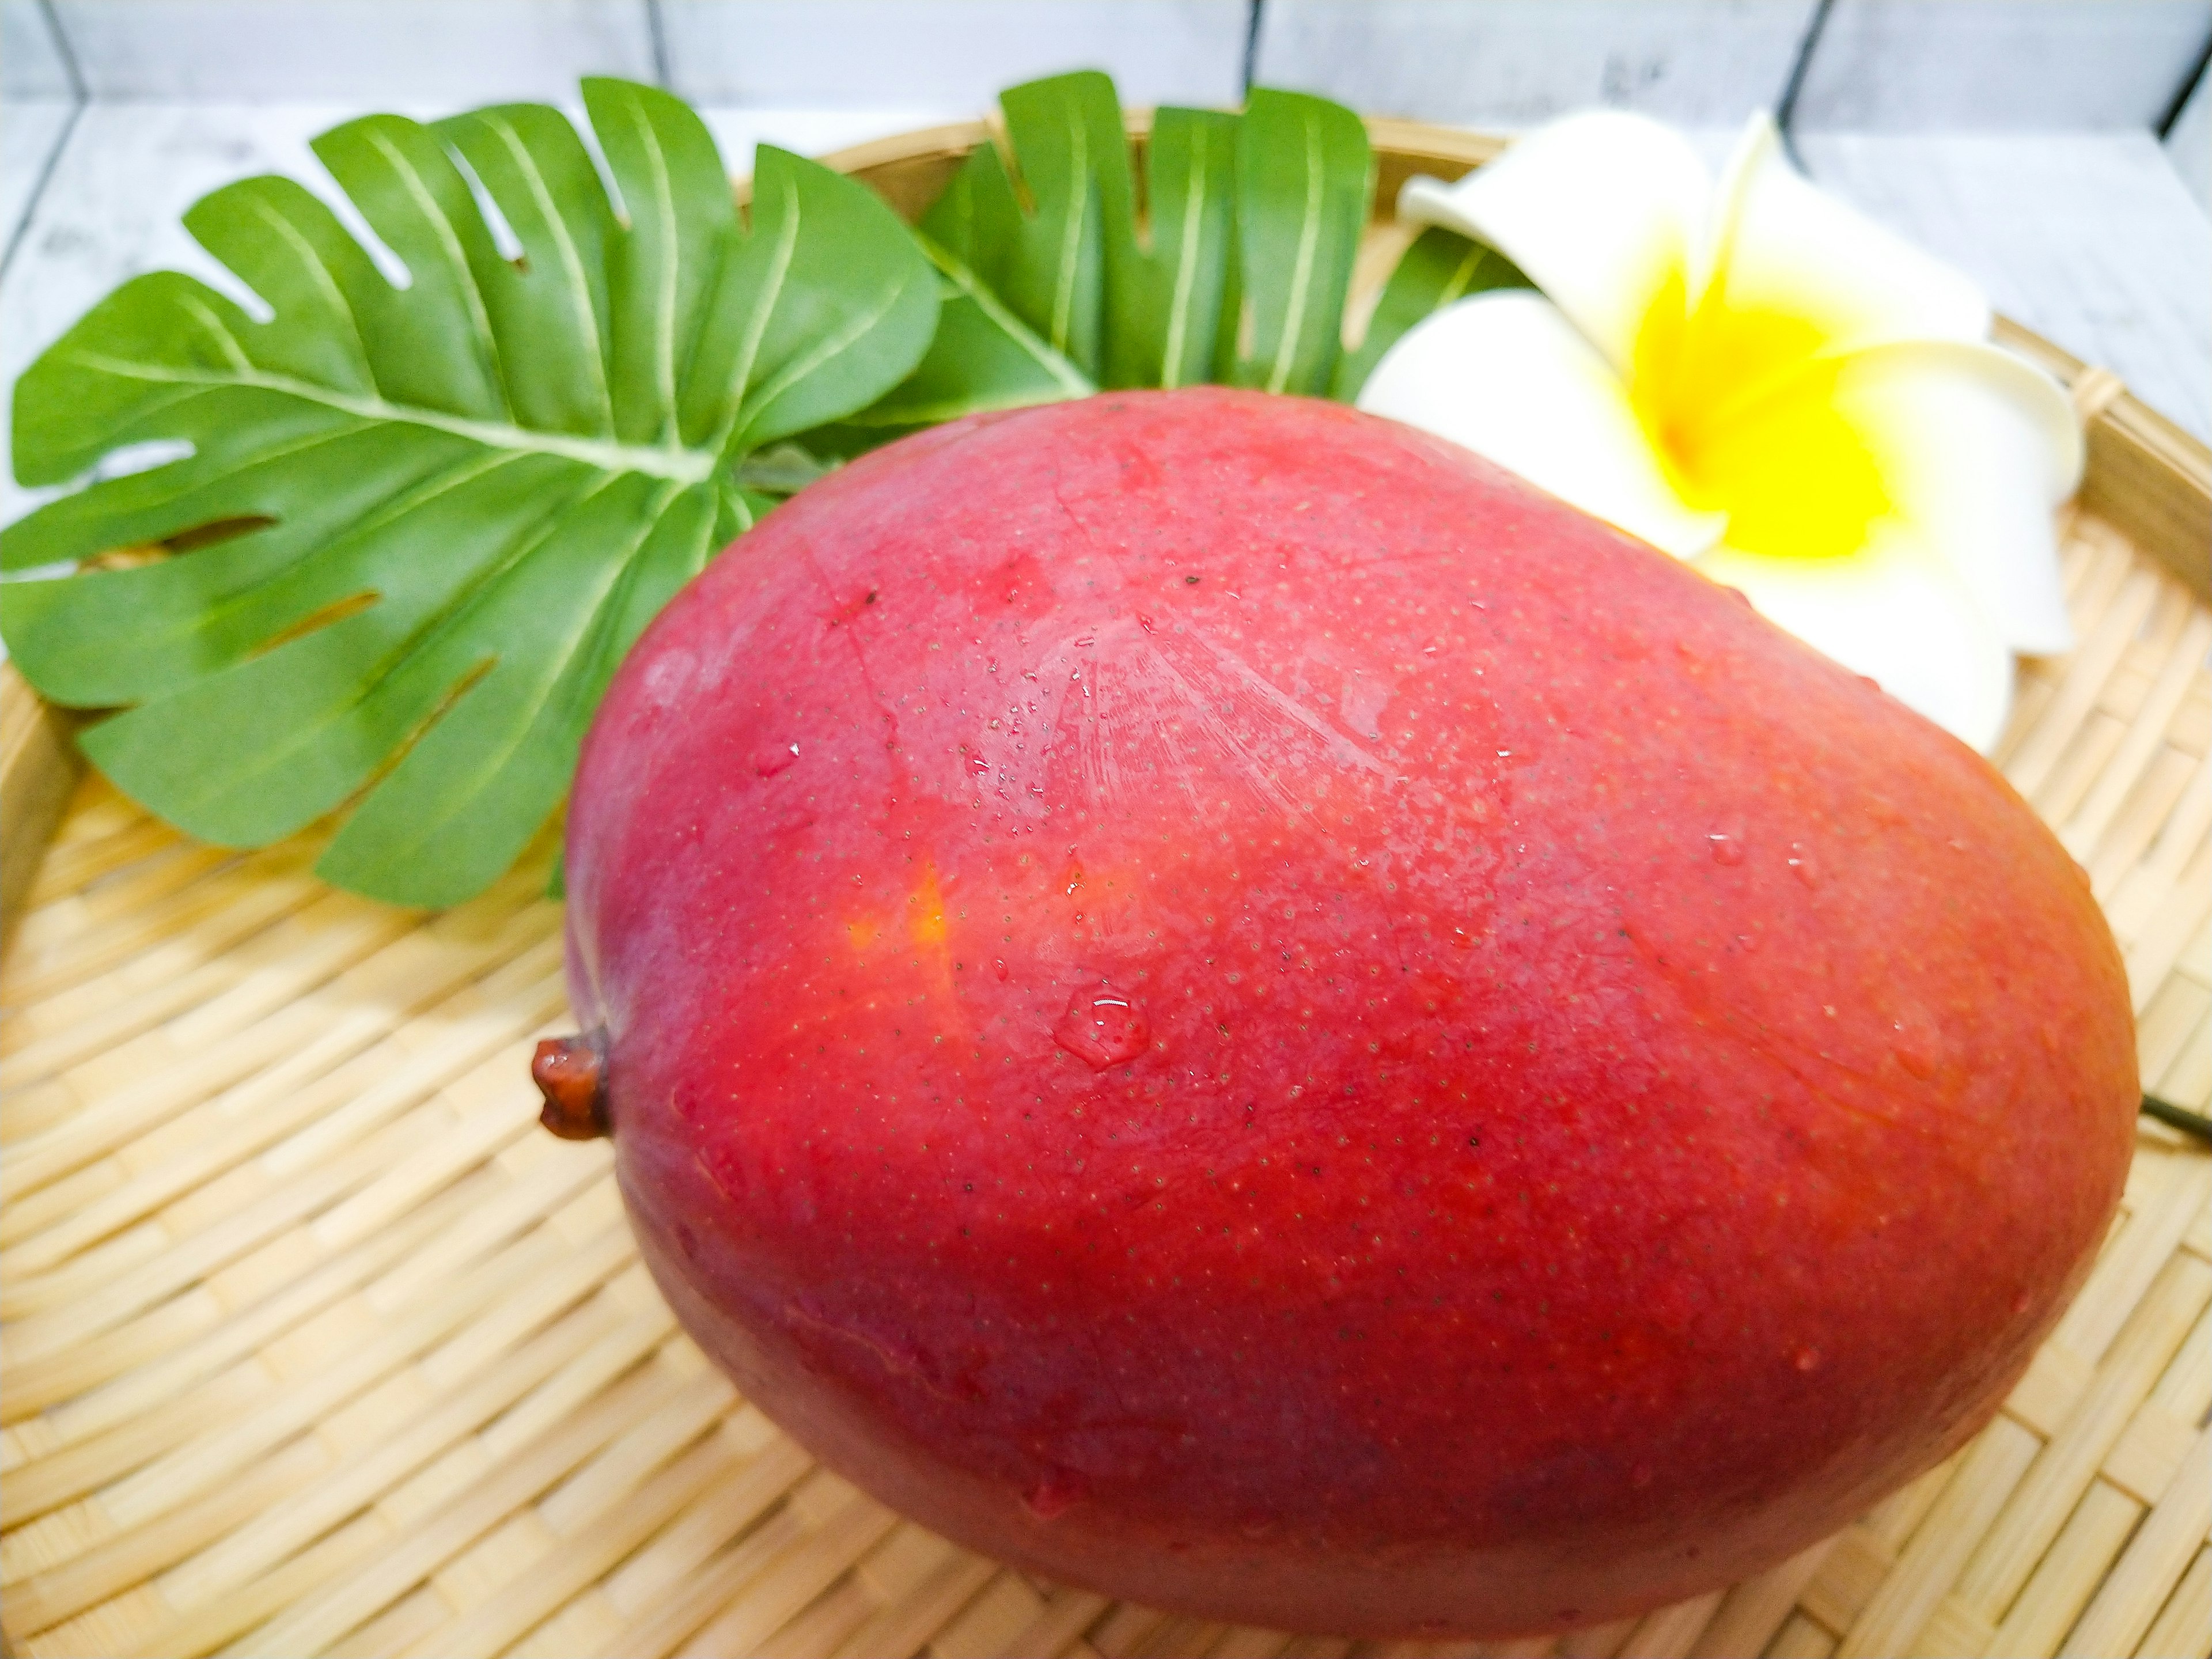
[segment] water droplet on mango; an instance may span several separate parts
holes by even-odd
[[[1817,889],[1820,884],[1820,872],[1817,863],[1802,842],[1792,842],[1790,845],[1787,863],[1793,875],[1808,889]]]
[[[1039,1520],[1049,1521],[1064,1512],[1084,1496],[1087,1488],[1081,1477],[1071,1471],[1054,1467],[1024,1492],[1023,1500],[1026,1508]]]
[[[1145,1051],[1150,1042],[1149,1024],[1142,1006],[1102,981],[1094,987],[1080,989],[1073,995],[1053,1034],[1057,1045],[1098,1071],[1132,1060]]]

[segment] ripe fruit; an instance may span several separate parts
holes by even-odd
[[[578,1012],[598,1030],[622,1183],[646,1258],[688,1328],[752,1397],[834,1467],[933,1528],[1045,1573],[1228,1620],[1343,1632],[1512,1632],[1604,1619],[1724,1583],[1808,1545],[1954,1448],[1995,1407],[2083,1273],[2118,1198],[2136,1088],[2130,1004],[2111,937],[2067,854],[1970,750],[1763,623],[1729,592],[1439,441],[1330,404],[1211,389],[1114,396],[958,423],[877,453],[780,508],[668,608],[622,669],[586,744],[568,826],[570,969]]]

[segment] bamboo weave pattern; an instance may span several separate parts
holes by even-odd
[[[2000,1415],[1972,1444],[1827,1544],[1737,1588],[1620,1626],[1510,1644],[1359,1644],[1202,1625],[1035,1581],[934,1539],[820,1469],[734,1393],[678,1333],[633,1254],[602,1145],[560,1144],[538,1131],[526,1065],[533,1039],[564,1024],[557,908],[543,900],[543,859],[464,908],[427,920],[321,888],[301,842],[243,856],[187,842],[92,778],[82,786],[46,860],[0,975],[0,1621],[19,1654],[993,1656],[1473,1654],[1573,1656],[2197,1655],[2212,1650],[2212,1157],[2147,1124],[2118,1224],[2086,1289]],[[2065,565],[2080,648],[2029,671],[2000,763],[2088,870],[2128,956],[2147,1087],[2202,1112],[2212,1093],[2212,614],[2106,524],[2083,515],[2070,526]]]

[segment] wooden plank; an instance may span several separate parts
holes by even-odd
[[[1836,0],[1808,67],[1797,112],[1804,127],[1897,131],[1969,129],[2075,130],[2148,127],[2160,119],[2191,71],[2205,36],[2201,9],[2161,0]]]
[[[580,76],[597,73],[651,81],[655,69],[645,0],[476,0],[458,7],[439,0],[379,0],[375,5],[302,7],[275,0],[131,0],[125,5],[75,3],[57,8],[59,23],[94,100],[331,100],[391,107],[393,103],[481,104],[521,99],[572,99]]]
[[[2168,158],[2208,216],[2212,216],[2212,76],[2200,71],[2197,82],[2163,142]]]
[[[82,95],[82,89],[64,57],[59,37],[54,32],[51,10],[24,0],[10,0],[0,8],[0,94],[11,102],[19,99],[66,100]]]
[[[1005,86],[1082,65],[1112,73],[1127,104],[1232,105],[1239,100],[1248,9],[1245,0],[1061,0],[1043,6],[1027,0],[934,0],[924,6],[892,0],[752,0],[738,14],[724,6],[684,1],[661,7],[672,88],[693,101],[749,106],[924,106],[981,114]]]
[[[12,250],[55,152],[69,128],[76,105],[62,91],[42,96],[18,96],[12,94],[0,102],[0,253]],[[15,16],[17,9],[10,6],[1,15]],[[13,82],[16,64],[7,64]]]
[[[1628,108],[1688,125],[1732,127],[1778,100],[1814,8],[1803,0],[1746,7],[1723,0],[1678,0],[1660,6],[1644,0],[1272,0],[1261,9],[1255,74],[1259,83],[1322,93],[1358,110],[1420,120],[1515,128],[1595,104]]]
[[[2212,437],[2212,287],[2202,276],[2212,265],[2212,228],[2149,133],[1888,133],[1802,131],[1796,148],[1815,181],[1973,277],[1999,311],[2080,359],[2112,371],[2146,403],[2201,441]],[[2155,463],[2112,478],[2091,503],[2101,512],[2156,477]],[[2150,446],[2159,460],[2172,453],[2156,431],[2126,417],[2114,435]],[[2094,464],[2113,465],[2109,443]],[[1944,9],[1972,13],[1980,5],[1952,5]],[[2201,554],[2206,542],[2182,544]]]

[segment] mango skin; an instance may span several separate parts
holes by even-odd
[[[1957,1447],[1992,1413],[2084,1275],[2121,1193],[2138,1088],[2122,964],[2079,869],[1991,768],[1960,744],[1759,619],[1737,596],[1441,441],[1335,405],[1212,388],[1119,395],[961,422],[878,451],[781,507],[677,599],[622,667],[586,742],[568,830],[570,973],[579,1013],[605,1029],[618,1175],[645,1258],[686,1328],[747,1395],[836,1470],[949,1537],[1051,1577],[1216,1619],[1347,1634],[1506,1634],[1611,1619],[1733,1582],[1820,1540]]]

